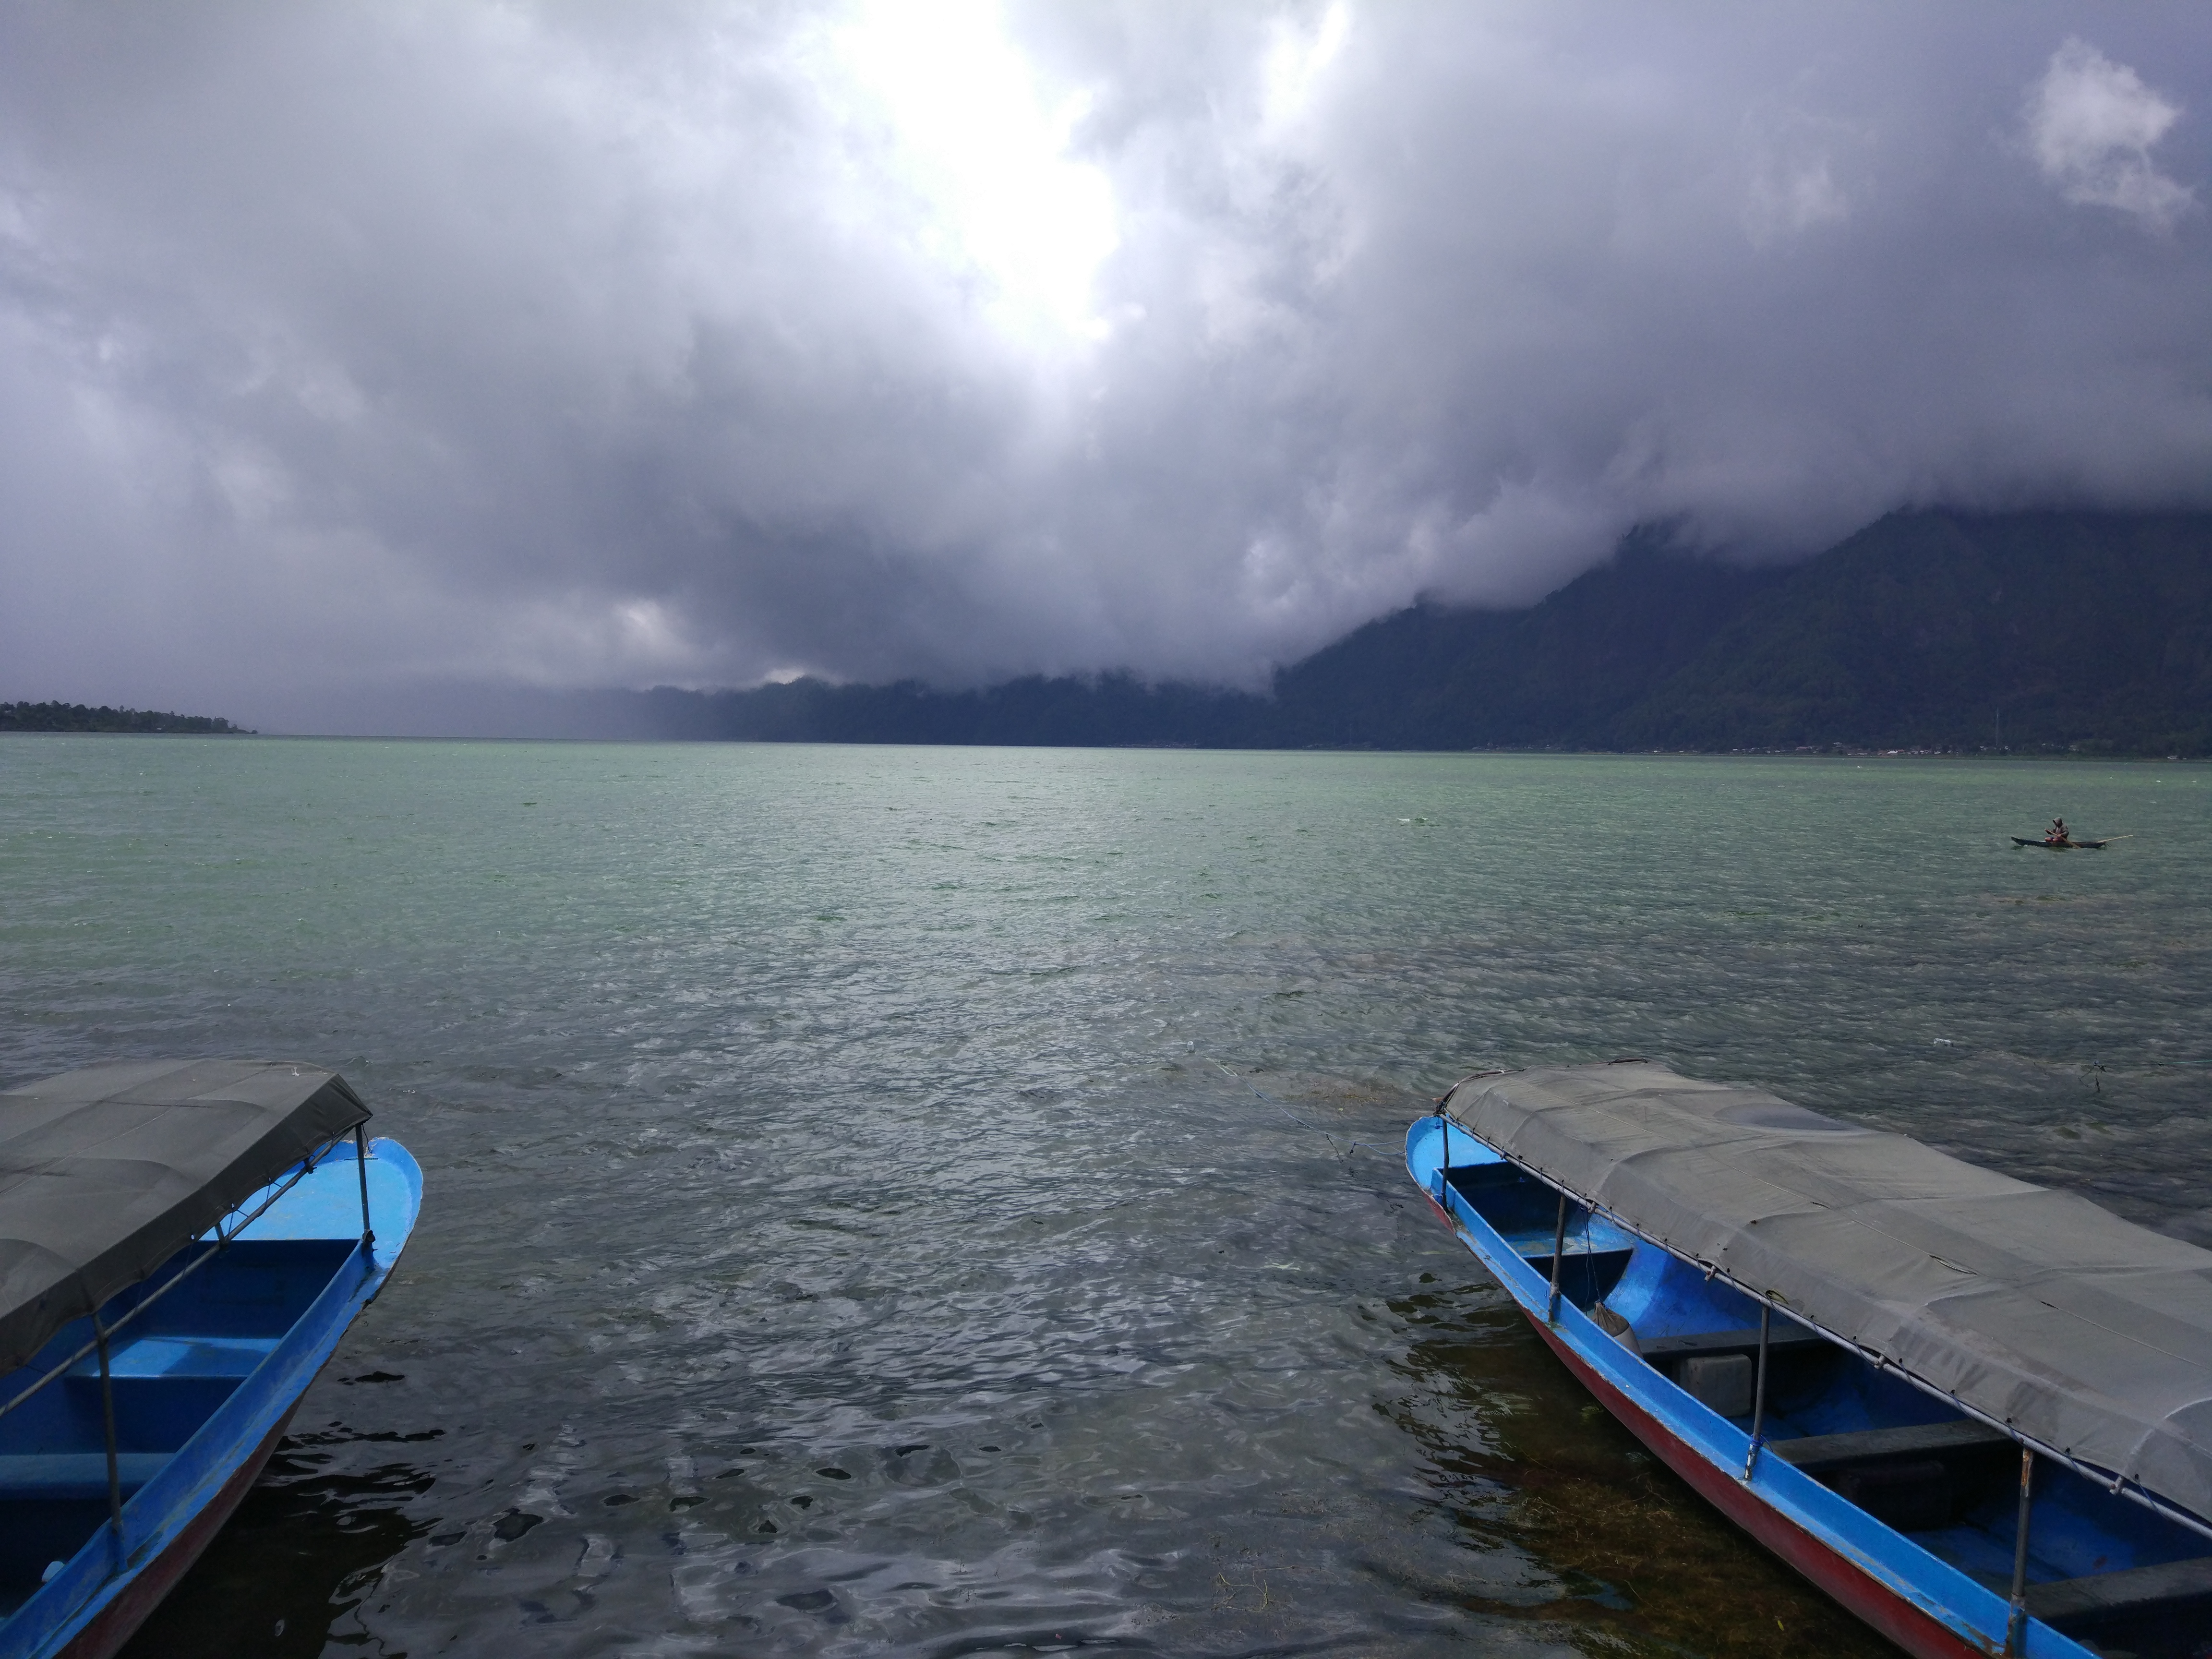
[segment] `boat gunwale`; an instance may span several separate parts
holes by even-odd
[[[1451,1096],[1466,1083],[1505,1072],[1478,1073],[1453,1086],[1428,1118],[1448,1126],[1440,1172],[1450,1170],[1449,1129],[1453,1127],[1492,1153],[1624,1231],[1738,1291],[1914,1387],[2112,1493],[2130,1499],[2166,1520],[2212,1540],[2212,1522],[2197,1516],[2122,1476],[2080,1460],[1962,1401],[1940,1385],[1919,1376],[1903,1364],[1820,1324],[1790,1305],[1736,1278],[1724,1267],[1686,1254],[1626,1219],[1598,1200],[1584,1195],[1528,1161],[1495,1146],[1445,1109]]]
[[[1659,1461],[1734,1525],[1890,1641],[1927,1659],[1926,1634],[1900,1626],[1898,1615],[1924,1620],[1947,1643],[1942,1652],[1984,1659],[1994,1652],[1984,1635],[1954,1607],[1931,1599],[1910,1578],[1901,1583],[1882,1560],[1843,1539],[1775,1480],[1745,1480],[1740,1472],[1712,1459],[1703,1447],[1629,1390],[1565,1330],[1547,1325],[1531,1308],[1522,1311],[1549,1352]],[[2032,1625],[2030,1659],[2052,1659],[2051,1642],[2065,1643],[2060,1659],[2070,1659],[2087,1651],[2064,1632]],[[1855,1573],[1867,1588],[1854,1594],[1837,1580]],[[1650,1433],[1638,1427],[1628,1413],[1647,1419]],[[1874,1526],[1886,1525],[1862,1511],[1863,1520]],[[1887,1598],[1878,1610],[1867,1603],[1875,1597]],[[1898,1534],[1905,1546],[1919,1548],[1910,1537]],[[1939,1567],[1950,1565],[1922,1549]],[[1827,1496],[1849,1503],[1823,1486]],[[1790,1465],[1792,1474],[1812,1480]]]

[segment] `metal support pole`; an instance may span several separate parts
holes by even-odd
[[[356,1148],[362,1223],[362,1249],[365,1257],[374,1255],[374,1236],[371,1226],[369,1201],[366,1169],[368,1154],[364,1128],[357,1124],[354,1132]]]
[[[1742,1478],[1747,1480],[1750,1479],[1763,1442],[1763,1422],[1768,1371],[1771,1309],[1763,1302],[1760,1310],[1759,1342],[1757,1358],[1752,1431]]]
[[[1560,1300],[1560,1285],[1568,1208],[1568,1196],[1564,1189],[1560,1193],[1553,1255],[1547,1319],[1549,1323],[1556,1324]]]
[[[93,1322],[99,1361],[109,1504],[118,1560],[123,1553],[123,1524],[117,1437],[107,1333],[95,1312]]]
[[[2022,1446],[2020,1492],[2009,1613],[2004,1652],[2008,1656],[2018,1656],[2025,1653],[2027,1616],[2025,1597],[2029,1540],[2033,1476],[2035,1454],[2031,1447]]]

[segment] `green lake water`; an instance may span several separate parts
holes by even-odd
[[[131,1654],[1007,1654],[1091,1647],[1186,1655],[1889,1652],[1717,1519],[1595,1410],[1409,1187],[1399,1154],[1406,1123],[1468,1070],[1643,1054],[1891,1128],[2211,1243],[2212,768],[2150,764],[9,738],[0,744],[0,1085],[109,1057],[237,1053],[337,1066],[426,1168],[424,1217],[394,1280],[308,1396],[267,1478]],[[2101,854],[2013,848],[2053,816],[2119,840]]]

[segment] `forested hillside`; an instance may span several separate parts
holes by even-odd
[[[941,692],[915,684],[839,687],[808,680],[743,692],[646,694],[652,727],[669,736],[778,740],[1060,744],[1724,750],[1847,746],[2206,754],[2212,751],[2212,515],[1924,513],[1893,514],[1802,565],[1754,569],[1668,551],[1656,537],[1632,537],[1614,559],[1522,611],[1413,608],[1373,623],[1276,675],[1268,696],[1187,685],[1146,685],[1129,677],[1016,680],[980,691]]]

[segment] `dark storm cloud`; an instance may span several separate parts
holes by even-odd
[[[1800,555],[1899,505],[2212,505],[2212,247],[2203,200],[2212,50],[2195,8],[1072,7],[1008,10],[477,6],[15,7],[0,22],[0,694],[208,704],[272,723],[313,723],[380,684],[743,683],[781,672],[955,679],[1109,666],[1242,679],[1415,595],[1521,602],[1599,558],[1638,521],[1747,557]]]

